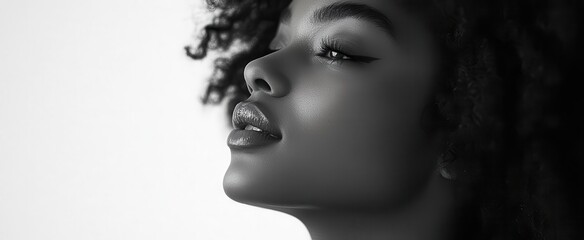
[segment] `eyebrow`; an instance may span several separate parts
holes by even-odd
[[[318,9],[314,13],[311,19],[311,22],[316,23],[320,23],[333,21],[351,17],[353,18],[362,19],[371,22],[381,28],[394,38],[395,34],[393,25],[389,18],[384,14],[377,10],[367,5],[354,3],[338,2],[339,3],[334,3]],[[289,8],[288,11],[284,11],[283,13],[290,14]]]

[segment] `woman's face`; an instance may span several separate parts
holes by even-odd
[[[419,192],[436,169],[437,161],[433,146],[435,140],[424,132],[421,126],[421,114],[429,100],[435,76],[437,63],[432,37],[422,21],[400,5],[399,1],[381,0],[340,1],[334,0],[294,0],[289,6],[289,14],[284,14],[276,36],[269,47],[277,51],[248,63],[243,74],[252,94],[246,101],[255,104],[280,134],[282,139],[259,143],[249,137],[253,130],[245,130],[230,134],[228,141],[232,159],[224,179],[224,190],[230,198],[243,203],[275,209],[322,208],[394,208]]]

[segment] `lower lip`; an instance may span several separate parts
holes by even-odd
[[[235,149],[253,148],[258,147],[264,146],[275,143],[282,139],[275,138],[263,133],[251,130],[234,129],[229,135],[227,140],[227,144],[230,148]]]

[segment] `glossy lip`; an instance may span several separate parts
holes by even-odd
[[[232,118],[232,122],[234,129],[229,135],[227,141],[228,146],[233,149],[239,149],[263,146],[280,141],[282,137],[281,131],[274,124],[258,106],[258,105],[248,101],[244,101],[237,104],[234,109]],[[252,125],[262,130],[262,132],[244,129],[248,125]]]

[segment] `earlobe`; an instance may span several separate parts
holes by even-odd
[[[441,167],[440,170],[440,175],[445,179],[450,180],[454,180],[456,179],[456,175],[451,171],[445,167]]]
[[[441,176],[445,179],[450,180],[454,180],[456,179],[456,175],[452,168],[453,157],[449,156],[449,154],[441,154],[438,160],[438,169],[440,173]]]

